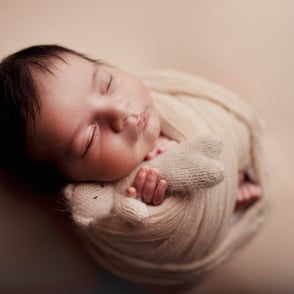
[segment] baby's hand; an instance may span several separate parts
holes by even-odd
[[[154,158],[155,156],[164,152],[171,147],[179,143],[173,140],[172,140],[165,136],[160,136],[155,142],[155,143],[152,149],[145,157],[146,160],[150,160]]]
[[[165,195],[167,187],[168,186],[166,180],[158,180],[159,174],[156,169],[144,166],[142,166],[139,170],[135,178],[133,185],[127,189],[128,196],[135,198],[141,199],[143,201],[148,204],[159,205],[164,201],[166,195]]]

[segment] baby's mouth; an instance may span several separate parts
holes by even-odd
[[[149,118],[149,109],[150,108],[146,107],[143,112],[141,112],[136,123],[137,134],[138,136],[139,137],[142,132],[143,132],[148,122]]]

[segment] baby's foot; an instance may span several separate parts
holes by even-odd
[[[236,209],[237,210],[241,209],[245,209],[250,206],[250,205],[256,201],[261,198],[262,194],[260,185],[256,184],[251,180],[247,178],[243,172],[239,172],[239,182],[237,194]]]

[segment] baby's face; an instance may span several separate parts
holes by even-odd
[[[40,98],[40,113],[36,118],[35,128],[28,137],[29,150],[35,160],[48,160],[56,165],[64,176],[71,181],[113,181],[129,174],[139,163],[143,161],[145,156],[151,149],[160,131],[159,119],[154,109],[152,100],[148,91],[141,81],[129,74],[108,66],[94,63],[80,57],[68,54],[64,56],[66,63],[56,60],[52,70],[54,74],[33,72]]]

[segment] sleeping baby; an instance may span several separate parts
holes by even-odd
[[[46,169],[53,170],[56,177],[64,182],[63,195],[87,249],[100,264],[113,273],[130,281],[144,285],[178,285],[200,280],[250,239],[260,226],[267,211],[268,193],[265,184],[268,180],[260,121],[251,108],[240,99],[225,89],[203,79],[184,73],[169,71],[152,72],[139,79],[108,64],[95,60],[75,51],[57,45],[44,45],[27,48],[7,57],[1,64],[1,110],[8,112],[1,120],[1,130],[5,138],[2,148],[1,165],[11,171],[21,172],[24,167],[32,167],[33,173],[46,175]],[[13,130],[5,130],[6,125],[12,125]]]

